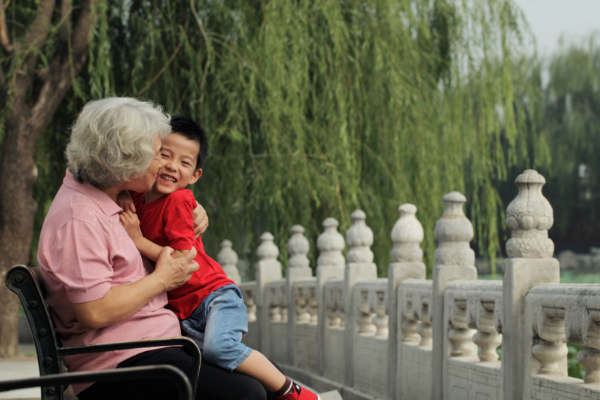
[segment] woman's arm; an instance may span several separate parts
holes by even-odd
[[[194,260],[197,251],[193,249],[183,256],[177,259],[172,257],[173,249],[169,247],[165,247],[159,256],[153,273],[132,284],[112,287],[103,298],[85,303],[71,304],[75,315],[80,324],[88,329],[93,330],[113,325],[128,318],[161,293],[177,288],[190,279],[192,273],[198,270],[199,266]]]

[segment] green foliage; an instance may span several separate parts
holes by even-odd
[[[322,230],[321,223],[329,215],[339,220],[342,234],[350,225],[350,213],[358,207],[365,211],[376,238],[373,248],[380,275],[386,272],[391,245],[390,232],[398,216],[396,208],[406,202],[415,203],[426,234],[424,244],[426,265],[432,265],[434,246],[433,227],[443,213],[442,195],[456,189],[470,198],[466,210],[474,223],[479,251],[494,258],[500,251],[498,237],[504,209],[494,183],[507,178],[507,169],[516,163],[534,164],[538,160],[537,137],[540,112],[539,89],[530,64],[520,53],[528,36],[522,16],[509,0],[464,1],[436,0],[320,0],[308,1],[110,0],[96,6],[98,21],[86,69],[48,134],[62,136],[55,144],[62,143],[74,111],[89,99],[114,94],[149,98],[163,105],[170,114],[183,114],[198,120],[210,134],[211,155],[195,191],[209,213],[211,227],[204,238],[209,254],[216,254],[218,242],[226,238],[233,240],[239,253],[255,252],[259,234],[267,230],[274,234],[284,262],[290,226],[302,223],[312,244]],[[39,182],[38,201],[44,205],[60,179]],[[60,152],[52,152],[52,159],[60,164]],[[38,165],[46,164],[46,154],[40,154]],[[313,244],[310,256],[314,261],[316,252]]]
[[[572,344],[567,344],[568,350],[567,358],[568,372],[568,376],[573,378],[582,379],[585,373],[585,368],[581,365],[577,359],[577,353],[585,348],[585,346],[574,345]]]
[[[598,240],[600,235],[600,164],[597,159],[600,148],[600,43],[598,35],[591,35],[584,44],[567,46],[563,44],[557,54],[550,58],[548,65],[550,79],[544,94],[545,122],[543,136],[548,142],[553,162],[547,187],[547,196],[554,206],[555,224],[555,236],[561,236],[570,241]]]

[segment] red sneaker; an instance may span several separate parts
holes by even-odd
[[[293,382],[292,387],[290,392],[284,395],[277,397],[277,400],[321,400],[320,396],[314,393],[309,390],[298,385],[297,383]]]

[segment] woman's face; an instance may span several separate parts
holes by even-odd
[[[162,143],[160,137],[156,136],[153,146],[155,156],[152,162],[144,174],[140,176],[129,182],[128,181],[127,188],[128,190],[132,190],[141,193],[145,193],[151,190],[157,178],[158,171],[161,166],[161,162],[160,151]]]

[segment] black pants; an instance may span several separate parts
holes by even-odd
[[[268,391],[255,379],[240,373],[227,371],[202,361],[195,400],[275,400],[274,394]],[[131,400],[135,399],[152,400],[162,400],[177,399],[177,390],[174,385],[165,380],[140,380],[138,381],[96,383],[82,391],[77,397],[81,400]],[[162,364],[171,365],[183,371],[193,383],[192,370],[192,356],[188,354],[181,348],[166,348],[145,352],[137,355],[120,363],[117,368],[122,368],[138,366],[146,366]]]

